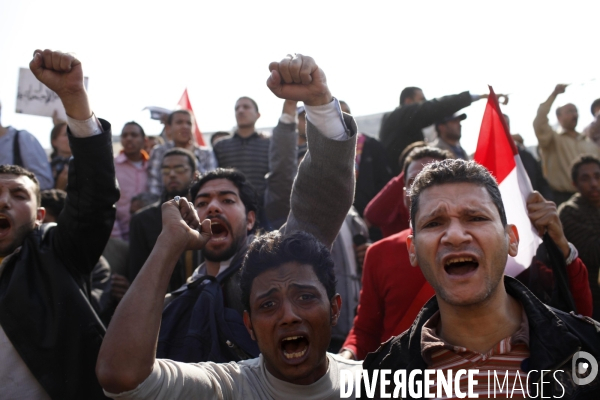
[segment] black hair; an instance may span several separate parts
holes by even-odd
[[[405,147],[403,151],[401,153],[398,159],[398,163],[401,171],[404,169],[405,161],[409,154],[416,148],[423,147],[427,146],[427,143],[424,141],[418,141],[412,143]]]
[[[183,148],[178,147],[174,147],[166,151],[163,157],[163,162],[166,157],[177,155],[179,155],[184,156],[188,158],[189,164],[192,170],[192,174],[197,168],[197,161],[195,155],[188,150]]]
[[[224,131],[217,131],[211,135],[210,142],[213,147],[214,147],[216,141],[220,140],[227,137],[232,136],[230,132]]]
[[[412,99],[417,91],[422,91],[422,89],[418,87],[407,87],[402,90],[400,97],[400,104],[401,106],[405,104],[405,103],[408,99]]]
[[[403,169],[405,179],[405,183],[408,184],[406,180],[407,171],[411,163],[418,160],[425,158],[432,158],[441,161],[446,159],[453,158],[452,154],[446,150],[440,149],[435,147],[427,146],[415,148],[409,153],[404,162]]]
[[[41,207],[45,207],[47,214],[57,219],[60,213],[63,209],[66,201],[67,194],[64,190],[58,189],[50,189],[41,191]]]
[[[144,130],[140,124],[134,121],[128,121],[130,122],[126,122],[123,127],[127,126],[128,125],[133,125],[138,127],[139,128],[143,138],[144,137],[146,136],[146,135]]]
[[[307,232],[297,231],[289,235],[284,235],[279,231],[273,231],[256,237],[249,247],[244,260],[240,275],[241,301],[246,310],[250,313],[250,295],[254,279],[266,271],[278,268],[289,262],[297,262],[304,265],[310,265],[320,282],[324,287],[330,301],[336,295],[336,280],[334,270],[334,263],[329,250],[317,239]]]
[[[579,171],[580,167],[586,164],[594,163],[600,166],[600,159],[593,155],[588,154],[584,154],[577,157],[573,162],[571,168],[571,178],[573,183],[576,184],[578,179]]]
[[[198,180],[193,183],[190,190],[192,201],[194,201],[200,190],[207,182],[218,179],[226,179],[232,182],[238,189],[240,198],[245,207],[246,214],[251,211],[256,212],[258,208],[257,195],[256,191],[241,171],[233,168],[223,169],[225,168],[218,168],[202,174]]]
[[[249,100],[253,105],[257,113],[259,112],[259,109],[257,104],[256,101],[251,98],[246,96],[243,96],[237,99],[236,103],[240,100],[245,99]]]
[[[174,115],[179,113],[180,114],[185,114],[193,118],[191,113],[189,110],[181,109],[180,110],[176,110],[170,113],[167,120],[167,125],[169,125],[170,126],[173,122]]]
[[[41,195],[39,183],[34,173],[22,167],[17,165],[12,165],[4,164],[0,166],[0,174],[8,174],[20,176],[26,176],[34,182],[35,186],[35,194],[37,202],[38,208],[41,203]]]
[[[415,220],[419,207],[419,198],[421,193],[426,189],[434,186],[451,183],[470,183],[485,187],[497,209],[503,226],[507,226],[507,221],[506,214],[497,182],[487,169],[474,161],[467,161],[460,159],[447,159],[442,161],[431,163],[425,166],[423,170],[417,175],[410,189],[410,199],[411,203],[410,212],[410,216],[414,234],[416,235],[416,227]]]
[[[594,117],[595,117],[594,111],[596,108],[600,108],[600,98],[593,101],[591,107],[591,112]]]

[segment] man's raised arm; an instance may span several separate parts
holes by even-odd
[[[297,54],[293,56],[289,55],[280,62],[274,62],[269,65],[271,74],[266,84],[276,96],[284,99],[304,102],[307,116],[307,126],[308,152],[300,165],[291,196],[291,212],[283,229],[287,233],[299,230],[311,233],[330,248],[353,201],[354,193],[354,161],[356,141],[356,126],[352,117],[342,114],[338,101],[331,94],[327,85],[325,75],[311,57]]]
[[[152,251],[146,262],[120,303],[112,319],[101,347],[97,362],[96,371],[100,383],[105,390],[112,393],[121,393],[134,389],[150,375],[154,365],[157,342],[165,296],[172,272],[181,253],[187,249],[201,249],[211,236],[210,221],[206,220],[200,225],[197,214],[192,204],[182,197],[178,203],[174,200],[169,200],[162,205],[162,230]]]
[[[72,272],[88,275],[98,260],[110,235],[115,216],[114,204],[119,199],[119,192],[115,180],[110,124],[104,120],[101,125],[92,112],[85,89],[81,62],[72,55],[56,51],[46,50],[36,50],[29,67],[37,79],[58,95],[64,105],[68,120],[70,145],[73,155],[70,164],[65,208],[58,220],[57,234],[55,234],[53,244],[57,251],[57,255]]]

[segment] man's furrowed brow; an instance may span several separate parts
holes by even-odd
[[[256,299],[257,300],[261,300],[270,296],[277,291],[277,288],[271,288],[271,289],[264,293],[257,296]]]

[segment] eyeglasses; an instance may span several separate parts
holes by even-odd
[[[161,167],[161,173],[164,175],[168,175],[173,171],[178,174],[181,174],[186,172],[189,171],[189,167],[179,165],[181,166],[169,167]]]

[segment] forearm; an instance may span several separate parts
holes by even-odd
[[[96,371],[101,385],[109,392],[118,393],[134,389],[150,375],[154,364],[157,340],[163,308],[164,297],[168,286],[170,277],[179,256],[183,250],[181,243],[174,243],[169,234],[163,231],[160,236],[152,252],[128,291],[123,298],[116,311],[111,322],[99,353]]]

